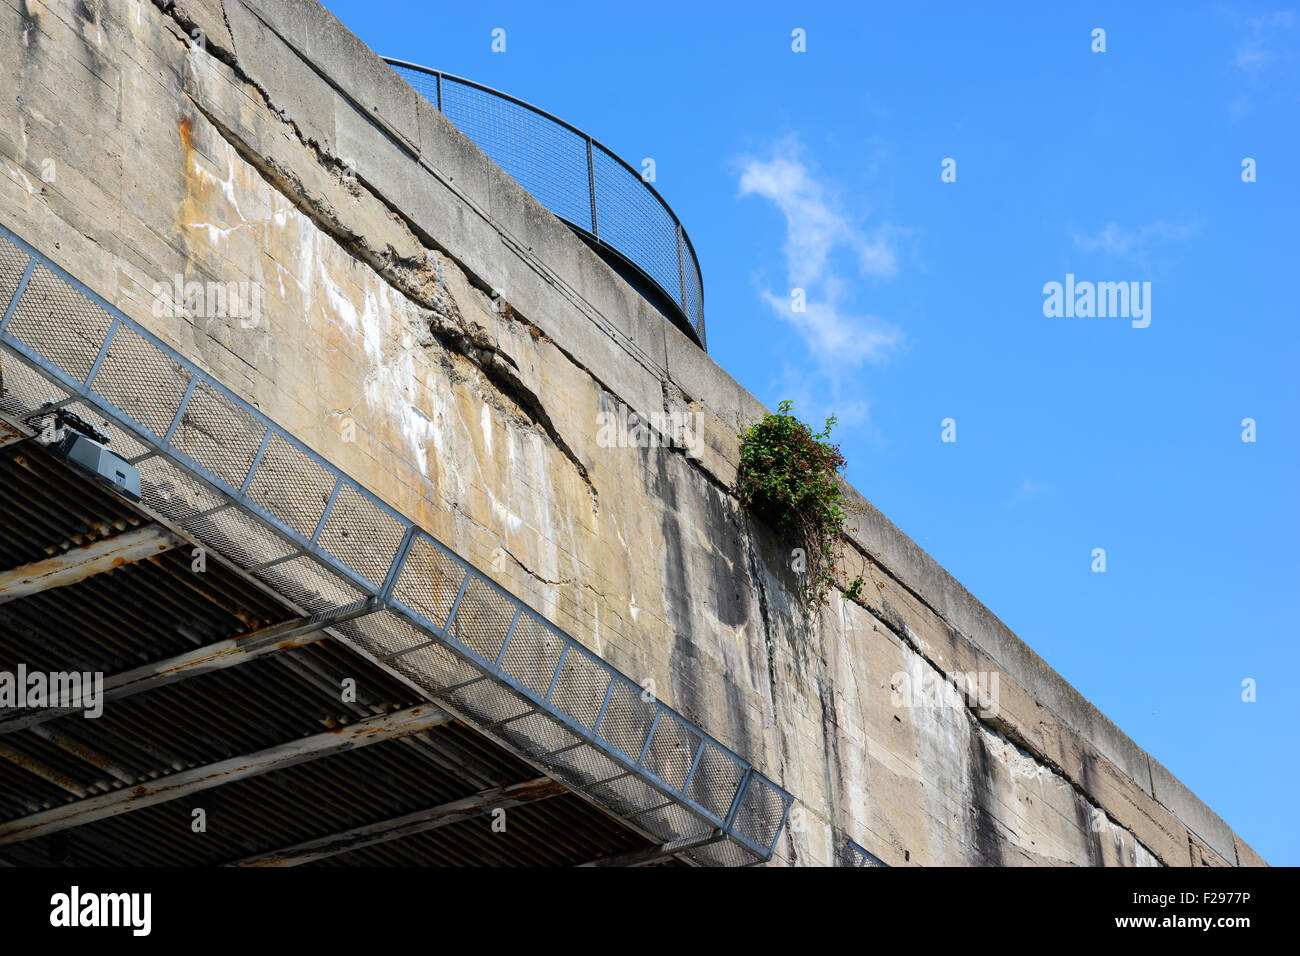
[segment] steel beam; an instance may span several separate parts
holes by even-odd
[[[637,867],[649,865],[664,861],[687,850],[719,842],[726,838],[724,833],[715,829],[701,836],[686,838],[632,853],[599,859],[580,865],[582,867]]]
[[[282,744],[254,753],[175,773],[131,787],[84,799],[0,824],[0,845],[18,842],[165,802],[198,792],[351,750],[425,731],[452,721],[454,716],[431,705],[423,705],[367,719],[345,727]]]
[[[39,760],[18,751],[4,744],[0,744],[0,759],[8,762],[80,798],[85,798],[86,790],[75,781]]]
[[[487,814],[497,809],[508,809],[532,803],[565,793],[568,788],[547,777],[540,777],[525,782],[484,791],[475,795],[385,821],[356,828],[234,863],[229,866],[244,867],[285,867],[296,866],[362,848],[452,825]]]
[[[377,608],[372,602],[339,614],[298,618],[267,627],[238,637],[227,639],[160,661],[107,677],[103,684],[102,703],[107,703],[149,691],[185,679],[242,664],[255,659],[300,648],[332,636],[326,629],[336,624],[370,613]],[[57,718],[83,711],[83,706],[17,710],[0,717],[0,736],[27,729]]]
[[[184,542],[157,524],[149,524],[68,551],[57,556],[0,572],[0,604],[52,589],[77,583],[91,576],[142,560],[172,549]]]

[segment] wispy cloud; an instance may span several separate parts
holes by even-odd
[[[1015,507],[1028,499],[1036,496],[1042,492],[1043,488],[1030,478],[1026,477],[1022,481],[1011,497],[1003,502],[1003,509],[1010,509]]]
[[[759,196],[772,202],[785,218],[785,236],[782,247],[789,288],[780,291],[762,290],[762,298],[779,317],[795,326],[814,356],[825,368],[850,369],[887,359],[903,341],[902,330],[877,316],[857,313],[849,307],[855,273],[843,269],[841,251],[849,253],[859,275],[887,279],[898,273],[897,239],[901,231],[886,222],[870,229],[854,223],[843,213],[830,188],[818,178],[804,158],[797,138],[789,137],[774,144],[767,158],[745,157],[740,164],[739,188],[741,196]],[[795,310],[792,300],[793,289],[804,289],[805,310]]]
[[[1231,62],[1240,71],[1238,75],[1243,82],[1230,104],[1230,113],[1235,118],[1242,117],[1254,108],[1260,98],[1272,97],[1280,93],[1289,105],[1293,105],[1299,61],[1297,42],[1300,38],[1300,16],[1290,9],[1282,9],[1259,16],[1245,16],[1229,10],[1234,25],[1237,41],[1231,55]]]
[[[1253,75],[1265,70],[1278,59],[1282,52],[1279,48],[1289,32],[1295,29],[1300,21],[1292,10],[1280,10],[1263,16],[1250,18],[1247,22],[1248,35],[1235,51],[1234,62],[1237,67]]]
[[[1162,219],[1134,229],[1110,222],[1100,232],[1090,235],[1075,232],[1074,240],[1077,247],[1088,252],[1100,251],[1114,255],[1144,255],[1154,241],[1181,240],[1197,235],[1202,227],[1202,221],[1183,223],[1169,223]]]

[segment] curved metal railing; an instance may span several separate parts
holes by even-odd
[[[597,141],[559,118],[512,96],[465,79],[397,59],[384,60],[541,204],[602,250],[611,253],[655,287],[678,325],[706,349],[702,279],[696,255],[682,224],[662,197],[635,169]]]

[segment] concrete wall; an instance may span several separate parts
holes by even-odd
[[[888,864],[1262,864],[1225,823],[1077,693],[916,545],[863,500],[846,572],[868,582],[858,603],[836,595],[815,621],[801,610],[787,549],[741,512],[732,493],[740,427],[763,413],[762,405],[670,324],[323,9],[309,0],[187,0],[159,5],[133,0],[0,0],[0,220],[585,643],[792,791],[798,802],[774,863],[823,865],[846,861],[845,839],[854,839]],[[267,295],[266,313],[245,321],[159,309],[157,288],[185,280],[256,283]],[[666,447],[605,447],[601,414],[687,414],[699,426],[697,455]],[[998,674],[998,707],[982,709],[944,681],[969,671]],[[900,683],[933,689],[917,707],[896,704]]]

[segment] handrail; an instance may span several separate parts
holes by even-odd
[[[517,97],[467,79],[399,59],[385,58],[386,62],[547,209],[604,252],[608,252],[653,286],[674,322],[706,350],[702,276],[694,248],[679,219],[655,187],[622,158],[579,128]],[[491,108],[493,100],[509,106]]]

